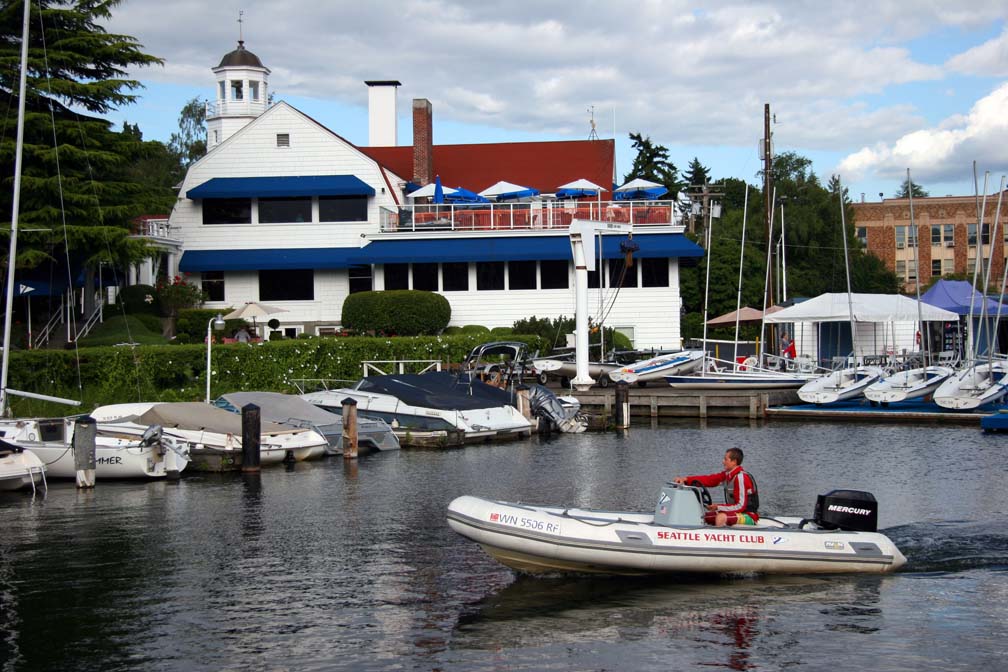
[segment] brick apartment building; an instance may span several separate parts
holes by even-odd
[[[1008,213],[1003,213],[997,228],[997,239],[992,249],[990,234],[994,227],[997,198],[995,194],[987,197],[979,248],[977,224],[977,200],[972,196],[951,196],[914,198],[913,205],[916,234],[910,224],[910,201],[905,198],[887,198],[879,202],[863,202],[853,204],[857,236],[870,252],[879,257],[903,281],[905,292],[914,292],[919,277],[922,289],[935,277],[951,274],[968,274],[971,279],[980,248],[984,265],[993,253],[991,269],[992,287],[1000,285],[1004,271],[1005,249],[1008,239],[1003,220]],[[921,242],[919,251],[920,273],[916,267],[915,250],[917,239]]]

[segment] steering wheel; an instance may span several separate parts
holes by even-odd
[[[704,507],[711,505],[713,502],[712,497],[708,489],[702,485],[700,481],[695,479],[687,485],[699,489],[699,494],[701,502]]]

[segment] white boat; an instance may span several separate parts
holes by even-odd
[[[886,573],[900,568],[907,560],[889,538],[877,532],[877,504],[869,492],[837,491],[819,497],[813,521],[797,518],[762,518],[755,526],[713,527],[703,525],[699,490],[669,483],[662,489],[655,512],[606,511],[502,502],[471,496],[461,496],[449,503],[447,517],[452,530],[480,544],[489,555],[513,569],[531,573],[565,571],[633,575],[667,573]]]
[[[118,432],[124,435],[140,436],[151,425],[161,425],[163,435],[173,440],[180,449],[187,450],[195,466],[213,470],[230,468],[239,464],[242,452],[242,419],[240,415],[200,402],[175,402],[171,403],[134,403],[100,406],[90,413],[104,432]],[[278,464],[286,459],[298,461],[320,457],[325,453],[327,442],[322,435],[312,430],[275,423],[261,422],[260,465]]]
[[[494,440],[509,440],[530,436],[533,424],[521,414],[513,404],[513,394],[480,381],[466,379],[444,372],[429,372],[421,374],[381,375],[362,378],[354,387],[307,393],[300,398],[335,413],[341,409],[343,400],[349,397],[356,401],[359,415],[381,418],[391,426],[404,445],[428,445],[441,443],[447,445]]]
[[[328,443],[327,454],[343,454],[343,419],[341,414],[325,410],[297,396],[271,392],[233,392],[223,395],[214,402],[216,407],[239,414],[244,406],[251,403],[259,407],[262,419],[291,426],[310,428],[324,436]],[[401,444],[389,425],[382,420],[357,416],[358,449],[362,451],[381,451],[398,450]]]
[[[36,455],[14,444],[0,441],[0,491],[14,491],[24,489],[30,489],[34,492],[38,487],[45,485],[45,466]]]
[[[935,390],[933,397],[934,402],[941,407],[958,410],[969,410],[1000,400],[1008,391],[1008,361],[996,359],[991,361],[973,364],[962,369],[946,380]]]
[[[141,432],[124,433],[98,423],[96,427],[95,448],[95,479],[128,479],[176,477],[188,466],[189,457],[184,447],[178,445],[169,437],[163,437],[159,427],[147,427]],[[77,417],[61,418],[25,418],[0,420],[0,438],[12,442],[36,455],[45,464],[49,478],[76,479],[76,467],[73,446],[73,432]]]
[[[875,382],[885,375],[885,371],[881,367],[862,365],[838,370],[823,375],[806,382],[797,392],[799,398],[807,403],[822,404],[827,404],[858,397],[862,395],[867,387]]]
[[[546,378],[551,376],[560,378],[562,386],[566,387],[570,380],[576,376],[576,362],[570,359],[552,358],[533,359],[532,363],[537,373],[539,383],[546,384]],[[588,362],[588,375],[597,381],[600,387],[607,387],[612,380],[608,375],[611,371],[621,368],[620,364],[613,362],[609,363],[601,362]]]
[[[740,364],[732,364],[722,367],[726,362],[708,357],[708,363],[698,371],[686,374],[666,375],[665,380],[673,389],[692,390],[767,390],[796,389],[819,375],[809,372],[773,370],[756,366],[757,358],[749,357]]]
[[[707,353],[702,350],[686,350],[661,355],[620,367],[609,372],[609,377],[616,382],[636,383],[643,387],[650,381],[656,381],[663,380],[666,375],[679,375],[695,371],[703,365]]]
[[[934,393],[940,385],[955,373],[952,367],[940,365],[931,365],[898,372],[884,376],[865,388],[864,395],[869,401],[884,404],[922,398]]]

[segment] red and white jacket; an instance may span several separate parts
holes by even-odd
[[[758,512],[748,510],[752,505],[752,495],[757,492],[755,483],[751,476],[743,470],[742,466],[737,466],[731,470],[707,475],[696,475],[687,477],[686,482],[698,481],[706,487],[713,487],[724,484],[726,504],[717,506],[717,511],[727,513],[745,513],[752,517],[754,521],[758,519]]]

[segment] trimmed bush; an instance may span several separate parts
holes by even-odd
[[[208,323],[219,313],[228,312],[215,309],[184,309],[179,311],[176,321],[176,342],[183,334],[187,336],[189,343],[198,343],[205,342]],[[218,340],[222,337],[229,337],[241,327],[246,325],[246,321],[239,319],[225,321],[225,327],[222,331],[214,333]]]
[[[342,325],[359,333],[382,335],[413,336],[438,334],[447,326],[451,316],[450,304],[444,297],[436,293],[414,290],[392,290],[351,293],[342,305]]]
[[[490,336],[496,340],[509,340],[514,333],[512,327],[495,327],[490,330]]]
[[[158,302],[156,289],[150,285],[139,284],[126,287],[119,292],[117,302],[122,305],[125,313],[145,313],[154,315],[158,315],[160,311],[160,307]],[[150,301],[146,300],[150,296]]]
[[[488,327],[481,325],[465,325],[461,328],[459,333],[470,335],[477,335],[490,336],[490,330]]]

